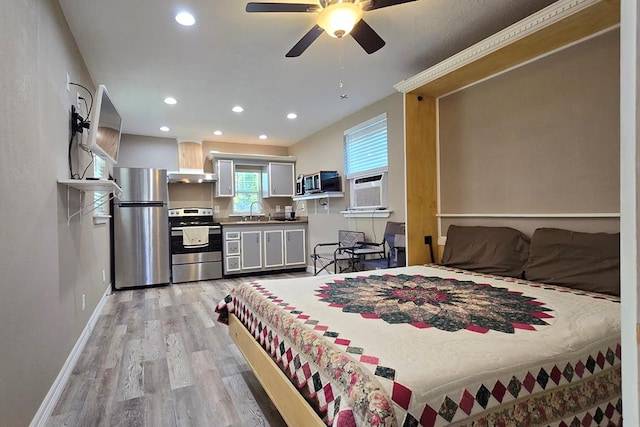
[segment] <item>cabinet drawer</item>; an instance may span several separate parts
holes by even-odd
[[[224,243],[226,244],[226,248],[225,255],[240,255],[240,241],[238,240],[228,240]]]
[[[230,257],[226,257],[225,269],[225,273],[241,271],[240,262],[240,257],[238,256],[228,256]]]
[[[239,240],[240,238],[240,232],[236,231],[230,232],[232,231],[228,231],[226,232],[225,233],[225,240]]]

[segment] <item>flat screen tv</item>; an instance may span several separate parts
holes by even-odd
[[[122,119],[109,96],[107,89],[104,85],[99,85],[94,98],[94,107],[91,117],[87,144],[87,148],[97,155],[104,158],[107,161],[116,164],[118,156],[122,125]]]

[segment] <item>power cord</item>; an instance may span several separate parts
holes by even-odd
[[[85,87],[80,84],[71,82],[68,84],[77,86],[85,90],[89,95],[91,101],[89,107],[85,98],[78,96],[84,103],[87,114],[86,118],[82,117],[77,110],[75,105],[71,105],[71,135],[68,147],[68,162],[70,178],[73,179],[83,179],[85,176],[87,171],[94,161],[94,154],[80,143],[77,145],[91,156],[91,160],[84,170],[82,175],[73,172],[72,161],[72,150],[73,142],[79,132],[81,135],[84,131],[84,129],[90,129],[90,124],[89,117],[90,117],[93,105],[93,94]]]
[[[84,179],[87,171],[92,164],[94,163],[95,155],[92,151],[88,150],[86,150],[89,154],[91,156],[91,160],[84,170],[82,174],[79,178],[80,179]]]
[[[372,241],[377,242],[377,236],[375,230],[375,222],[374,217],[375,219],[375,209],[371,214],[371,227],[374,240]]]
[[[83,89],[89,94],[90,100],[91,100],[89,109],[87,113],[87,118],[90,117],[93,105],[93,95],[91,91],[89,91],[85,86],[75,83],[71,82],[68,84],[72,85],[77,86]],[[80,98],[83,99],[85,98]]]
[[[72,138],[77,133],[83,133],[84,129],[90,129],[90,122],[84,118],[77,112],[76,108],[73,104],[71,108],[72,112],[71,124],[72,130]]]
[[[70,177],[72,179],[82,179],[82,178],[86,172],[86,168],[82,176],[78,174],[74,174],[72,164],[72,150],[73,142],[76,137],[78,133],[82,134],[84,129],[89,129],[90,123],[83,118],[79,114],[76,110],[75,106],[73,104],[71,107],[71,136],[69,141],[68,150],[68,162]],[[82,144],[78,144],[83,150]],[[92,161],[90,164],[94,161],[92,156]]]
[[[79,179],[77,178],[80,177],[73,173],[72,166],[72,161],[71,157],[72,145],[75,134],[73,131],[70,139],[68,147],[68,163],[70,178],[73,179]]]

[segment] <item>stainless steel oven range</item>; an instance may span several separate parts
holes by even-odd
[[[176,208],[169,210],[169,218],[171,239],[172,283],[178,283],[203,280],[209,280],[222,278],[222,237],[220,224],[214,221],[212,209],[204,208]]]

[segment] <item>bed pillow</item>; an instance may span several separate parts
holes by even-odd
[[[620,234],[574,232],[567,230],[547,228],[541,228],[534,231],[532,238],[529,259],[525,267],[525,279],[534,281],[559,285],[582,290],[610,294],[620,296]]]
[[[473,271],[504,276],[522,278],[524,266],[528,259],[529,243],[529,238],[519,231],[508,227],[462,226],[450,225],[447,232],[447,238],[441,264],[452,267]]]

